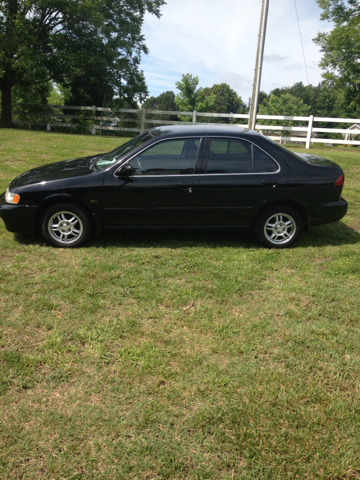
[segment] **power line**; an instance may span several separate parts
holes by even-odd
[[[308,72],[306,60],[305,54],[302,37],[301,32],[300,25],[297,8],[296,1],[297,0],[294,0],[295,9],[298,25],[299,32],[302,49],[304,61],[305,68],[307,77],[308,85],[310,85],[309,77]]]

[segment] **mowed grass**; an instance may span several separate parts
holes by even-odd
[[[303,235],[295,248],[282,251],[261,249],[249,234],[234,232],[134,232],[104,234],[84,248],[66,251],[49,247],[40,239],[8,233],[0,220],[0,423],[0,477],[8,479],[360,479],[360,150],[353,148],[320,150],[321,154],[341,164],[347,177],[343,195],[349,202],[349,213],[341,222],[312,228],[309,235]],[[124,140],[97,137],[0,130],[0,191],[4,191],[9,180],[29,168],[49,162],[109,150]]]

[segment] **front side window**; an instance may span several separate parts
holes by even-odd
[[[200,142],[200,138],[186,138],[188,139],[168,140],[160,142],[150,147],[132,159],[128,164],[132,166],[134,170],[133,175],[177,175],[190,174],[194,173]]]
[[[263,151],[254,145],[248,142],[236,139],[216,138],[210,139],[208,163],[206,174],[223,174],[246,173],[263,173],[276,172],[279,166]]]
[[[130,140],[124,144],[114,150],[103,155],[98,159],[95,165],[97,170],[104,170],[108,167],[117,162],[119,159],[153,138],[155,136],[150,132],[148,131]]]

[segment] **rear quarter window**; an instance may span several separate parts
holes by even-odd
[[[278,165],[264,152],[257,147],[255,145],[253,148],[253,173],[261,173],[276,172],[278,169]]]

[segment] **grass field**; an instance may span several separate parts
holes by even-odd
[[[309,235],[303,235],[295,248],[278,252],[259,247],[250,235],[233,232],[132,232],[105,234],[82,249],[64,250],[48,247],[38,238],[10,234],[0,220],[0,477],[6,479],[352,479],[360,479],[360,150],[353,148],[321,150],[321,154],[339,163],[347,176],[343,195],[349,202],[349,212],[342,222],[312,228]],[[9,180],[29,168],[49,162],[113,149],[120,139],[97,137],[0,130],[0,192],[4,191]]]

